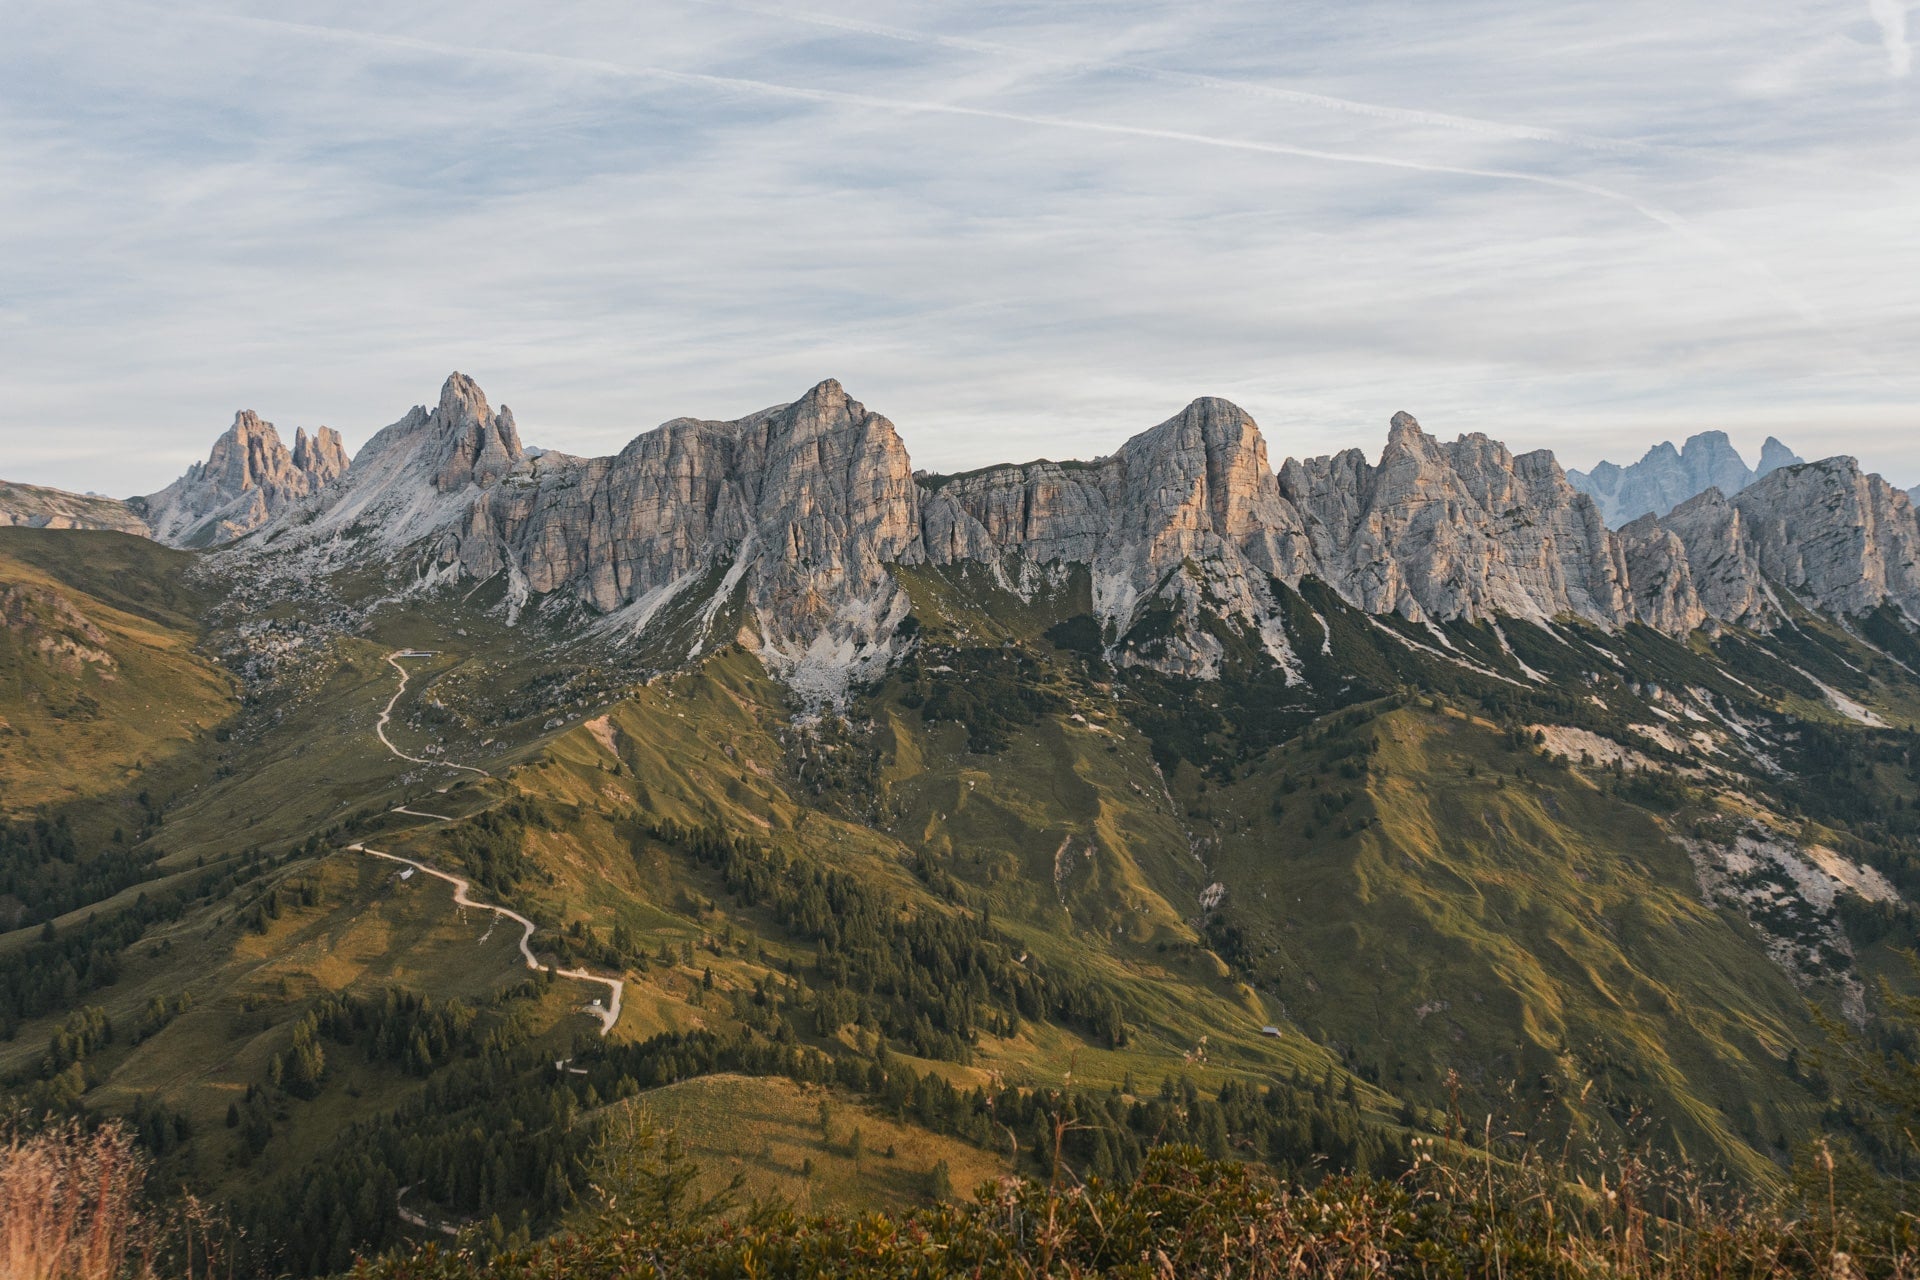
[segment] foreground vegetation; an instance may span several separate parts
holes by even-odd
[[[970,1204],[944,1204],[903,1215],[798,1215],[776,1206],[720,1218],[660,1161],[642,1178],[644,1214],[613,1213],[593,1227],[488,1257],[473,1248],[429,1246],[355,1267],[354,1280],[573,1280],[836,1276],[851,1280],[933,1277],[1449,1277],[1898,1277],[1920,1270],[1914,1219],[1856,1185],[1843,1189],[1832,1154],[1821,1147],[1796,1192],[1769,1202],[1722,1201],[1711,1186],[1628,1158],[1595,1185],[1558,1182],[1550,1165],[1505,1166],[1448,1156],[1433,1142],[1400,1180],[1340,1176],[1312,1185],[1274,1181],[1244,1164],[1210,1159],[1193,1147],[1157,1147],[1132,1181],[1093,1178],[1075,1185],[1011,1178],[985,1184]]]
[[[351,1265],[352,1280],[684,1280],[832,1276],[851,1279],[1079,1277],[1617,1277],[1679,1280],[1736,1277],[1900,1278],[1920,1274],[1920,1226],[1898,1185],[1878,1181],[1824,1143],[1810,1147],[1791,1187],[1769,1199],[1750,1200],[1640,1154],[1618,1156],[1590,1181],[1534,1151],[1516,1162],[1493,1161],[1446,1140],[1423,1141],[1412,1168],[1396,1179],[1342,1174],[1313,1183],[1274,1179],[1241,1162],[1213,1159],[1194,1146],[1157,1146],[1133,1178],[1076,1178],[1060,1163],[1053,1179],[1007,1177],[983,1182],[970,1202],[862,1215],[802,1213],[778,1199],[741,1202],[742,1177],[719,1184],[644,1110],[622,1110],[603,1125],[594,1158],[593,1203],[566,1231],[536,1243],[491,1241],[474,1229],[453,1242],[403,1246]],[[0,1273],[12,1280],[176,1280],[234,1274],[242,1243],[232,1225],[190,1199],[156,1211],[141,1199],[151,1167],[126,1127],[64,1124],[0,1144]]]

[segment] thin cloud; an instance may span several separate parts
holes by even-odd
[[[863,16],[1058,54],[1056,61],[672,4],[635,9],[561,0],[539,10],[480,0],[438,25],[363,0],[334,0],[324,21],[384,42],[99,0],[26,8],[0,55],[0,342],[13,358],[0,415],[0,476],[123,493],[158,489],[244,406],[290,429],[325,422],[361,442],[460,367],[517,410],[528,440],[575,453],[607,453],[666,417],[735,417],[832,375],[899,425],[918,465],[952,470],[1017,456],[1102,454],[1199,393],[1230,396],[1262,422],[1275,457],[1379,446],[1390,412],[1410,408],[1434,431],[1480,430],[1583,463],[1703,429],[1761,423],[1811,457],[1831,440],[1896,478],[1920,479],[1916,374],[1919,193],[1907,175],[1920,137],[1861,14],[1800,0],[1739,22],[1708,0],[1622,0],[1531,11],[1467,0],[1441,14],[1389,0],[1285,9],[1228,0],[1199,12],[1168,0],[1041,8],[859,0]],[[1389,95],[1407,118],[1241,91],[1250,68],[1303,68],[1298,84],[1362,106]],[[1509,123],[1642,141],[1630,154],[1503,133]],[[1421,121],[1421,103],[1447,104],[1493,131]],[[1786,89],[1753,78],[1791,51],[1798,59]]]
[[[1880,28],[1889,63],[1890,74],[1897,79],[1907,76],[1912,69],[1912,52],[1907,33],[1907,10],[1902,0],[1869,0],[1869,9]]]
[[[1506,168],[1467,166],[1094,120],[784,84],[754,78],[697,72],[545,52],[491,48],[278,19],[219,15],[222,21],[434,54],[565,68],[609,76],[668,82],[819,104],[848,106],[915,115],[939,115],[1198,146],[1249,153],[1545,187],[1616,204],[1681,237],[1755,279],[1782,307],[1806,324],[1838,338],[1822,311],[1783,281],[1769,267],[1694,226],[1682,216],[1619,189],[1587,181]],[[1864,356],[1854,353],[1855,358],[1871,366]]]
[[[1651,148],[1635,141],[1601,137],[1530,125],[1378,103],[1123,60],[1091,58],[1052,53],[986,40],[917,30],[807,10],[771,7],[728,0],[683,0],[687,3],[737,11],[887,40],[999,56],[1011,56],[1066,70],[1119,72],[1174,84],[1187,85],[1377,120],[1456,131],[1510,141],[1535,142],[1620,154],[1644,152]]]

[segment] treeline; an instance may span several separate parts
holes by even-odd
[[[1051,686],[1050,673],[1025,649],[993,647],[928,647],[918,652],[900,667],[899,677],[907,686],[900,699],[904,706],[918,709],[924,722],[956,721],[967,729],[969,750],[983,754],[997,753],[1007,747],[1014,729],[1034,724],[1040,716],[1064,706],[1064,698]],[[942,670],[927,669],[928,661]]]
[[[758,992],[761,999],[809,1016],[812,1033],[828,1037],[850,1022],[873,1029],[905,1052],[967,1064],[980,1034],[1012,1036],[1023,1020],[1054,1020],[1089,1032],[1116,1046],[1126,1042],[1126,1028],[1117,997],[1097,984],[1049,972],[1014,942],[971,913],[908,909],[900,899],[851,874],[822,867],[713,827],[690,830],[666,821],[644,828],[646,837],[666,843],[717,869],[739,907],[764,909],[792,936],[815,945],[809,981]]]
[[[638,1045],[583,1039],[564,1063],[509,1030],[511,1020],[470,1022],[449,1044],[451,1058],[414,1097],[391,1113],[341,1132],[326,1155],[290,1178],[265,1186],[234,1211],[248,1238],[260,1243],[255,1265],[304,1277],[340,1270],[359,1252],[382,1248],[398,1238],[397,1196],[405,1186],[407,1207],[431,1221],[550,1225],[588,1190],[595,1125],[584,1121],[597,1107],[679,1081],[722,1072],[781,1077],[865,1095],[876,1110],[1008,1155],[1024,1171],[1051,1176],[1056,1157],[1073,1176],[1128,1175],[1142,1168],[1155,1147],[1179,1142],[1302,1177],[1348,1169],[1387,1174],[1405,1168],[1412,1155],[1401,1133],[1365,1122],[1352,1087],[1333,1078],[1230,1082],[1211,1095],[1184,1079],[1163,1081],[1156,1093],[1136,1098],[1114,1090],[959,1089],[937,1073],[918,1073],[881,1052],[872,1057],[774,1041],[755,1032],[662,1034]],[[419,1019],[398,996],[313,1020],[312,1027],[349,1028],[357,1044],[386,1052],[412,1038],[398,1029]]]
[[[535,797],[521,796],[490,808],[449,828],[442,837],[454,859],[468,871],[473,881],[499,895],[508,895],[535,866],[524,854],[525,837],[528,830],[549,830],[555,827],[555,814]]]
[[[126,846],[123,832],[115,844],[83,854],[66,815],[51,819],[42,817],[27,821],[0,820],[0,899],[15,898],[19,904],[11,918],[0,920],[0,929],[37,924],[100,901],[151,877],[154,854],[136,852]]]
[[[90,915],[80,925],[57,928],[49,921],[32,945],[0,958],[0,1039],[14,1039],[22,1022],[76,1006],[81,997],[116,981],[122,970],[124,952],[155,924],[177,920],[193,904],[224,899],[241,884],[256,877],[268,862],[256,852],[225,868],[207,868],[185,886],[151,894],[142,893],[130,907],[102,917]]]
[[[306,1276],[341,1270],[360,1252],[396,1238],[399,1188],[407,1186],[436,1211],[490,1212],[504,1206],[549,1215],[572,1201],[573,1181],[552,1172],[576,1167],[578,1142],[570,1124],[580,1105],[568,1090],[552,1088],[553,1065],[549,1054],[531,1047],[528,1022],[515,1007],[537,987],[531,979],[476,1005],[389,989],[370,996],[329,995],[292,1024],[288,1048],[269,1060],[268,1077],[229,1108],[227,1126],[240,1132],[249,1161],[267,1151],[285,1108],[322,1096],[348,1055],[429,1078],[426,1088],[395,1111],[344,1130],[319,1160],[262,1187],[232,1207],[258,1270]]]

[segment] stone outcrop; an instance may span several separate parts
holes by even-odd
[[[1841,614],[1858,614],[1889,600],[1920,618],[1920,535],[1911,498],[1878,476],[1862,472],[1855,458],[1837,457],[1814,463],[1779,469],[1731,500],[1744,518],[1758,571],[1816,607]]]
[[[1663,516],[1674,507],[1709,488],[1717,488],[1725,495],[1734,495],[1759,478],[1783,466],[1798,464],[1801,460],[1776,438],[1769,437],[1762,449],[1760,468],[1751,470],[1723,431],[1709,431],[1690,436],[1678,450],[1667,441],[1653,447],[1637,462],[1624,467],[1611,462],[1601,462],[1590,472],[1571,471],[1566,476],[1574,487],[1594,498],[1609,525],[1618,526],[1647,514]]]
[[[316,490],[330,484],[344,474],[349,466],[349,460],[338,432],[322,425],[313,436],[309,436],[303,427],[297,427],[291,461],[294,469],[310,477],[313,486]]]
[[[1041,462],[931,479],[922,502],[922,542],[934,563],[981,561],[1005,570],[1008,558],[1039,566],[1087,565],[1091,569],[1095,614],[1113,636],[1123,635],[1155,608],[1173,613],[1152,654],[1158,665],[1185,674],[1215,673],[1224,647],[1202,622],[1208,612],[1258,637],[1260,645],[1279,662],[1291,659],[1268,581],[1296,582],[1316,567],[1300,512],[1282,496],[1257,427],[1244,412],[1224,399],[1196,399],[1180,415],[1128,441],[1115,455],[1087,464]]]
[[[921,560],[917,491],[905,450],[892,425],[826,380],[795,403],[729,422],[678,419],[640,436],[615,458],[585,459],[552,452],[528,456],[505,406],[494,413],[470,378],[450,376],[435,410],[419,407],[371,439],[318,516],[270,533],[265,549],[322,545],[355,534],[389,550],[423,547],[435,572],[485,580],[504,575],[515,608],[535,598],[567,597],[591,610],[611,633],[638,634],[671,602],[694,609],[693,647],[739,639],[795,685],[827,696],[892,657],[891,640],[909,605],[888,566]],[[723,634],[713,630],[737,603],[745,624]]]
[[[1701,626],[1710,616],[1692,579],[1692,562],[1683,539],[1650,513],[1624,525],[1615,534],[1626,566],[1633,614],[1653,628],[1671,634],[1687,634]]]
[[[1801,465],[1804,461],[1776,437],[1770,436],[1764,442],[1760,459],[1753,472],[1753,480],[1757,481],[1786,466]]]
[[[295,452],[289,453],[272,424],[262,421],[254,412],[239,411],[231,428],[216,439],[206,462],[194,464],[182,477],[158,493],[130,500],[129,507],[144,518],[155,540],[190,549],[213,546],[236,539],[263,525],[284,508],[327,487],[346,470],[347,462],[340,438],[333,429],[322,427],[309,439],[303,429],[297,433]]]
[[[1423,432],[1411,414],[1395,414],[1379,466],[1371,466],[1355,451],[1282,467],[1281,491],[1308,519],[1320,572],[1344,597],[1370,612],[1396,612],[1416,620],[1483,619],[1502,615],[1546,620],[1569,613],[1610,626],[1628,617],[1625,565],[1592,500],[1574,490],[1548,451],[1515,456],[1497,442],[1477,433],[1445,445]]]
[[[1714,487],[1679,505],[1656,523],[1677,538],[1684,550],[1688,580],[1699,603],[1702,619],[1762,630],[1776,626],[1781,616],[1779,603],[1764,577],[1741,510]]]
[[[642,434],[615,457],[584,458],[523,448],[511,411],[492,408],[470,378],[452,375],[434,407],[420,406],[373,437],[343,474],[336,441],[296,439],[297,473],[322,478],[234,556],[281,557],[305,575],[370,559],[387,564],[401,588],[498,580],[513,616],[531,607],[676,659],[737,641],[810,698],[830,699],[892,659],[910,605],[897,566],[971,566],[1025,595],[1084,572],[1114,658],[1198,677],[1217,675],[1239,636],[1292,672],[1301,669],[1280,596],[1311,576],[1360,609],[1423,621],[1579,618],[1607,628],[1638,622],[1677,636],[1703,626],[1774,627],[1783,616],[1777,583],[1816,606],[1854,614],[1890,599],[1920,614],[1920,537],[1910,499],[1845,459],[1782,465],[1730,497],[1714,485],[1611,532],[1598,505],[1543,450],[1517,456],[1483,434],[1441,442],[1398,413],[1377,464],[1356,450],[1273,466],[1254,421],[1226,400],[1203,399],[1094,462],[1037,461],[947,476],[916,476],[894,427],[827,380],[796,402],[729,421],[678,419]],[[1723,438],[1697,437],[1674,456],[1745,481]],[[244,443],[271,473],[271,447],[250,442],[243,421],[201,474],[255,474],[231,460]]]
[[[57,489],[0,481],[0,527],[107,530],[151,537],[151,530],[141,515],[122,501],[93,494],[76,494]]]

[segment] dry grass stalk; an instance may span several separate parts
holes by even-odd
[[[71,1121],[30,1134],[14,1128],[0,1143],[0,1275],[9,1280],[120,1280],[151,1275],[146,1226],[138,1206],[147,1168],[130,1132],[115,1122],[90,1131]]]

